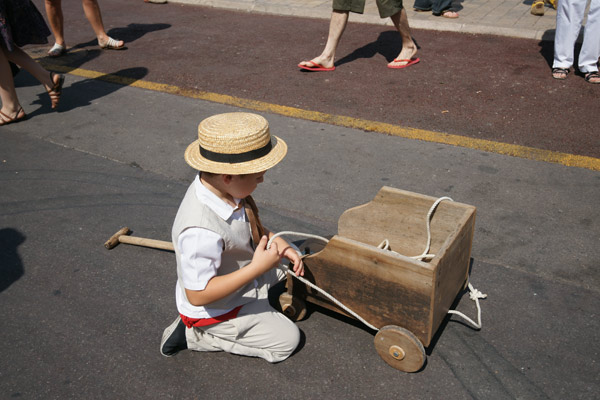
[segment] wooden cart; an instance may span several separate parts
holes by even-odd
[[[429,253],[436,255],[428,261],[419,261],[409,257],[420,255],[427,244],[427,215],[436,198],[387,187],[383,187],[371,202],[345,211],[338,221],[338,233],[325,245],[308,239],[300,248],[310,247],[310,254],[304,258],[306,278],[327,292],[379,330],[374,339],[377,352],[391,367],[408,372],[421,370],[426,358],[424,347],[428,346],[459,292],[467,286],[470,256],[476,213],[476,207],[451,201],[442,201],[431,218],[431,245]],[[286,284],[287,290],[279,298],[284,313],[294,320],[302,319],[306,314],[305,301],[351,316],[314,289],[288,276]],[[385,239],[389,240],[390,250],[383,250],[377,247]]]

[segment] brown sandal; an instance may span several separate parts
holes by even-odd
[[[21,106],[14,117],[11,117],[0,111],[0,126],[7,125],[9,124],[18,122],[26,119],[27,117]]]
[[[50,76],[53,86],[48,92],[51,100],[51,106],[53,110],[58,107],[62,90],[62,87],[64,83],[64,79],[65,79],[63,75],[55,74],[52,72],[50,72]],[[54,77],[58,75],[59,77],[57,82],[54,81]]]

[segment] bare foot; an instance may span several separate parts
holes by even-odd
[[[442,17],[447,18],[449,18],[454,19],[459,17],[459,15],[458,13],[454,11],[447,10],[442,12]]]
[[[321,55],[311,60],[305,61],[300,62],[298,65],[300,67],[305,66],[303,67],[313,68],[317,65],[319,65],[325,68],[330,68],[334,67],[334,62],[333,58],[326,57]]]
[[[388,64],[388,67],[392,68],[396,68],[408,65],[414,59],[417,52],[417,48],[413,41],[411,46],[404,46],[399,54],[393,61]]]

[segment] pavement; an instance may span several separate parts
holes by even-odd
[[[548,150],[574,158],[583,154],[596,165],[600,156],[596,114],[574,106],[560,113],[547,111],[561,99],[567,104],[592,103],[599,93],[576,75],[558,83],[546,74],[531,74],[549,67],[536,39],[418,30],[426,61],[400,74],[385,69],[385,58],[396,49],[385,40],[376,43],[387,48],[386,52],[354,52],[382,29],[369,23],[347,31],[341,53],[346,60],[334,75],[305,74],[294,69],[297,53],[315,51],[315,40],[283,46],[301,28],[326,30],[322,20],[176,4],[149,5],[113,0],[102,1],[103,18],[111,33],[124,35],[129,49],[119,52],[98,51],[77,1],[77,7],[65,7],[71,51],[63,60],[39,59],[67,76],[59,111],[51,111],[48,96],[34,78],[22,71],[15,80],[18,94],[29,120],[0,128],[0,341],[5,344],[0,361],[0,393],[7,398],[46,399],[240,399],[592,399],[600,389],[600,332],[599,215],[600,171],[527,155]],[[176,277],[172,253],[123,245],[109,251],[102,244],[124,224],[138,236],[167,240],[179,202],[194,174],[182,159],[184,149],[195,138],[198,121],[216,113],[247,110],[264,114],[273,131],[290,145],[286,159],[267,174],[255,195],[264,224],[274,231],[291,230],[330,236],[337,232],[337,220],[346,209],[366,203],[385,185],[437,197],[446,196],[477,207],[477,219],[471,256],[471,283],[489,297],[481,301],[483,328],[476,331],[456,317],[447,317],[427,351],[427,363],[421,371],[409,375],[387,366],[374,349],[374,333],[356,322],[311,305],[307,318],[297,323],[303,334],[299,351],[279,365],[222,353],[182,353],[169,359],[158,354],[161,332],[175,317],[173,289]],[[509,156],[495,149],[445,143],[441,138],[479,136],[499,145],[523,146],[521,156]],[[432,137],[430,141],[341,122],[368,119]],[[460,293],[454,307],[474,319],[477,309],[466,293]],[[471,62],[457,65],[448,43],[465,45]],[[519,53],[519,63],[499,67],[503,49]],[[319,119],[306,117],[307,103],[322,112]],[[27,48],[32,54],[42,56],[47,46]],[[282,52],[264,63],[275,47]],[[520,130],[529,117],[536,121]]]
[[[263,223],[275,232],[289,230],[329,236],[337,232],[337,220],[345,209],[369,202],[383,185],[435,196],[445,195],[477,207],[477,220],[473,246],[471,283],[489,297],[481,301],[483,329],[476,331],[454,316],[443,323],[433,344],[427,348],[427,365],[417,374],[400,373],[383,362],[374,349],[373,332],[347,319],[310,306],[308,317],[297,324],[303,333],[302,347],[289,359],[278,365],[221,353],[184,353],[166,359],[157,351],[162,331],[174,318],[174,261],[172,253],[121,244],[108,252],[102,244],[124,224],[138,236],[167,241],[178,204],[194,174],[181,157],[200,119],[215,113],[237,111],[242,108],[69,75],[62,113],[51,112],[34,80],[24,74],[17,79],[19,98],[30,107],[39,103],[40,113],[25,122],[2,128],[0,152],[0,320],[0,341],[6,344],[0,362],[0,390],[7,398],[48,399],[190,399],[194,398],[227,399],[395,399],[399,397],[418,399],[593,399],[599,388],[600,277],[598,271],[600,220],[596,206],[600,185],[599,172],[433,143],[423,142],[266,113],[272,132],[283,138],[291,149],[283,162],[267,174],[256,193]],[[473,319],[477,314],[474,303],[462,293],[455,308]],[[156,109],[156,103],[172,110],[167,117]]]
[[[533,39],[553,40],[555,28],[556,11],[547,5],[543,16],[536,16],[529,13],[532,0],[453,0],[453,9],[459,12],[459,18],[451,19],[434,16],[430,13],[416,12],[408,0],[405,5],[411,28],[453,32],[486,34]],[[191,4],[258,13],[315,18],[329,18],[331,14],[331,0],[171,0],[171,3]],[[380,19],[375,1],[366,1],[364,15],[352,14],[350,18],[351,22],[392,25],[389,18]]]

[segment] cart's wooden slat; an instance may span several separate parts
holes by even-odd
[[[371,324],[379,328],[391,324],[408,327],[424,343],[429,341],[429,320],[433,273],[429,265],[412,260],[345,238],[334,236],[323,250],[315,255],[305,258],[306,271],[305,276],[351,309]],[[313,293],[309,288],[308,293]]]

